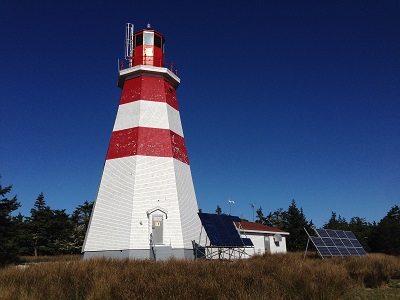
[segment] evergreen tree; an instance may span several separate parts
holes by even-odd
[[[269,226],[284,230],[285,227],[286,211],[283,210],[283,208],[280,208],[274,212],[270,212],[264,219],[263,217],[263,224]]]
[[[257,218],[255,222],[262,224],[265,224],[265,219],[263,213],[261,205],[260,208],[256,210],[256,218]]]
[[[80,253],[83,245],[86,233],[89,223],[91,214],[93,207],[93,202],[90,203],[86,200],[83,205],[79,205],[76,209],[71,216],[71,221],[73,225],[73,230],[71,231],[69,244],[68,247],[68,252],[72,254],[76,254]]]
[[[366,222],[365,218],[356,217],[352,217],[348,225],[348,230],[352,231],[356,237],[363,247],[365,251],[370,252],[369,239],[373,227],[372,224]]]
[[[27,256],[32,255],[32,236],[30,232],[29,223],[27,218],[25,217],[20,213],[15,217],[14,222],[16,229],[16,237],[18,253],[19,255],[23,255]]]
[[[222,214],[222,210],[220,206],[218,204],[215,212],[217,213],[215,214],[221,215]]]
[[[51,248],[51,253],[56,255],[67,254],[71,254],[70,247],[71,233],[74,229],[74,225],[71,220],[69,215],[65,212],[65,208],[60,210],[53,210],[48,226],[49,229],[48,234],[48,247]]]
[[[17,200],[16,196],[10,199],[6,197],[6,194],[11,193],[12,185],[4,187],[0,184],[0,265],[4,265],[8,263],[12,262],[16,260],[17,249],[15,235],[16,229],[13,222],[14,217],[12,216],[12,212],[16,210],[20,207],[20,203]]]
[[[327,223],[324,224],[323,228],[327,229],[340,230],[349,230],[349,225],[345,219],[339,215],[337,218],[336,214],[337,213],[332,211],[331,216]]]
[[[31,215],[26,222],[31,239],[30,247],[33,255],[37,256],[40,255],[58,255],[68,252],[68,245],[70,234],[73,227],[68,214],[65,213],[65,210],[51,210],[49,206],[46,203],[42,192],[35,201],[34,206],[31,210]]]
[[[396,205],[392,207],[385,217],[380,221],[374,229],[370,239],[371,239],[370,245],[372,251],[376,252],[380,252],[393,255],[400,255],[400,208]]]
[[[31,236],[31,243],[30,247],[33,251],[34,256],[49,254],[48,241],[48,232],[49,230],[48,225],[48,221],[50,220],[52,213],[49,206],[47,206],[44,197],[43,193],[40,193],[34,204],[34,207],[30,210],[31,215],[28,219],[30,236]]]
[[[290,233],[287,239],[287,247],[288,251],[298,251],[305,250],[308,241],[308,237],[304,229],[310,232],[311,228],[310,223],[308,223],[304,214],[302,208],[298,209],[295,200],[293,199],[290,206],[289,206],[287,211],[284,215],[284,226],[282,229]]]

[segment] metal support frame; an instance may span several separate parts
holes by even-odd
[[[305,231],[308,237],[307,243],[305,251],[304,256],[303,258],[305,259],[307,254],[309,243],[311,239],[310,235],[306,229],[307,228],[303,228]],[[316,254],[317,252],[319,253],[321,258],[324,259],[324,257],[320,254],[318,250],[316,250]],[[316,230],[317,235],[319,236],[318,232]]]

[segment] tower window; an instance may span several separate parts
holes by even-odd
[[[144,32],[144,45],[154,45],[154,33],[152,32]]]
[[[154,45],[157,47],[161,48],[161,37],[157,35],[155,35],[154,38]]]
[[[138,46],[144,45],[143,44],[143,34],[138,34],[140,35],[136,35],[135,38],[135,47]]]

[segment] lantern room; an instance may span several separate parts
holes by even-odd
[[[133,66],[142,65],[147,65],[159,67],[164,67],[164,45],[165,41],[163,36],[159,33],[151,29],[150,24],[148,24],[146,29],[137,32],[133,34],[133,39],[132,41],[133,45],[131,61]]]

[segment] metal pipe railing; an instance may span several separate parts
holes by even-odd
[[[118,60],[118,69],[119,71],[133,67],[133,58],[129,59]],[[162,67],[164,62],[164,59],[160,59],[159,62],[159,64],[155,64],[154,62],[154,58],[150,59],[150,57],[148,57],[142,56],[145,58],[144,62],[149,62],[149,64],[143,64],[146,65],[154,66],[158,67]],[[173,61],[171,61],[169,65],[169,70],[175,74],[176,75],[178,75],[178,70],[175,65]]]

